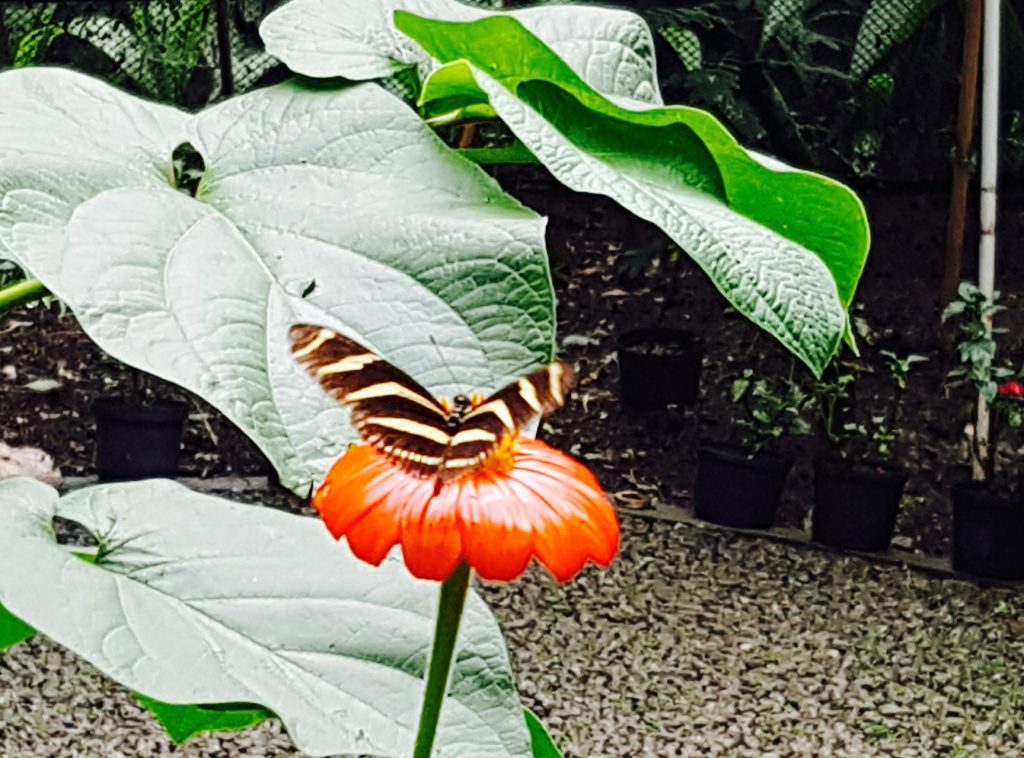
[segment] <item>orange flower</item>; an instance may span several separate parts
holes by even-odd
[[[464,560],[485,580],[514,580],[534,557],[561,583],[570,580],[589,559],[606,568],[618,550],[619,530],[616,514],[590,471],[580,463],[536,439],[512,438],[483,467],[457,480],[442,484],[403,471],[369,445],[355,445],[334,464],[312,502],[336,540],[344,536],[356,557],[378,566],[394,545],[401,545],[406,566],[414,576],[442,581]]]

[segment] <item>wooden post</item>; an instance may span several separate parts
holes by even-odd
[[[964,231],[970,174],[969,169],[970,148],[973,140],[977,95],[977,88],[983,9],[983,0],[966,0],[964,11],[964,32],[960,81],[959,107],[955,132],[955,152],[946,241],[940,309],[955,298],[961,276],[964,242]],[[947,328],[944,335],[947,346],[952,343],[953,329]]]

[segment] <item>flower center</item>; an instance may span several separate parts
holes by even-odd
[[[484,463],[484,468],[503,474],[507,474],[514,468],[515,451],[518,438],[518,433],[511,433],[506,435]]]

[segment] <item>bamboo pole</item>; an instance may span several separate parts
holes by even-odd
[[[961,278],[964,243],[964,234],[969,181],[970,148],[973,140],[974,126],[977,104],[977,85],[981,40],[983,0],[966,0],[964,11],[964,32],[960,78],[959,106],[955,131],[955,152],[946,239],[946,245],[941,294],[942,308],[956,297],[958,284]],[[944,341],[951,344],[953,332],[947,324]]]
[[[1001,0],[985,0],[984,10],[981,124],[981,172],[979,267],[979,288],[986,297],[991,298],[995,288],[995,263],[996,241],[999,117],[1000,31]],[[975,428],[980,460],[974,460],[973,473],[974,479],[984,479],[984,465],[990,455],[990,413],[986,401],[979,394]],[[990,332],[993,325],[989,322],[987,326]]]

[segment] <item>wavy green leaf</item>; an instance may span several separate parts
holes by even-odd
[[[514,19],[494,17],[470,23],[443,22],[398,12],[395,24],[443,65],[426,83],[421,100],[427,114],[434,112],[434,102],[488,102],[514,133],[561,182],[578,191],[607,194],[638,215],[659,225],[706,271],[717,288],[742,313],[773,335],[818,374],[837,351],[847,326],[847,310],[866,260],[869,236],[863,205],[850,189],[817,174],[800,171],[744,150],[713,116],[697,109],[680,106],[639,108],[619,106],[590,87],[549,48]]]
[[[54,489],[29,478],[0,481],[0,600],[9,611],[131,690],[167,704],[229,704],[228,712],[247,702],[276,713],[301,751],[316,756],[352,753],[405,757],[411,749],[432,635],[438,584],[412,579],[396,556],[377,569],[355,559],[317,520],[192,492],[174,482],[158,480],[97,486],[59,497]],[[494,618],[475,593],[466,604],[451,688],[441,716],[439,757],[446,758],[530,756],[529,735],[515,690],[504,643]],[[56,543],[51,521],[57,516],[80,523],[100,544],[95,564],[82,560]]]

